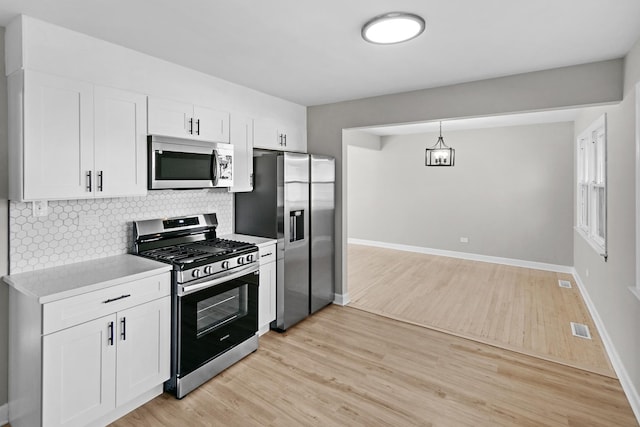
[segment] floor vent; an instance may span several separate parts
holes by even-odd
[[[571,322],[571,327],[573,336],[574,336],[587,339],[592,339],[587,325],[578,323]]]
[[[567,280],[559,280],[559,286],[562,288],[572,288],[571,282]]]

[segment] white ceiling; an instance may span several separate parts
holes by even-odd
[[[0,0],[0,25],[5,26],[10,19],[21,13],[106,40],[304,105],[313,105],[444,85],[621,57],[625,55],[640,36],[640,0],[324,0],[320,1],[266,0]],[[360,36],[361,26],[372,17],[389,11],[406,11],[421,15],[427,21],[427,30],[420,37],[405,44],[383,46],[365,43]]]

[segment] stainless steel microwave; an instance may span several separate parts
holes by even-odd
[[[233,147],[229,144],[205,142],[175,138],[155,136],[148,136],[148,189],[187,189],[229,187],[233,186]]]

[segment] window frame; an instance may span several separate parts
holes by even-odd
[[[585,130],[578,135],[576,142],[576,230],[590,245],[600,255],[607,258],[607,137],[607,122],[605,113],[588,126]]]

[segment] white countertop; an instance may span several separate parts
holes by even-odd
[[[277,243],[276,239],[267,238],[254,236],[239,234],[232,234],[225,235],[217,237],[224,239],[240,241],[255,244],[260,248],[266,246]]]
[[[36,299],[42,304],[132,281],[170,271],[171,265],[133,255],[125,254],[34,271],[5,276],[4,281],[17,290]]]

